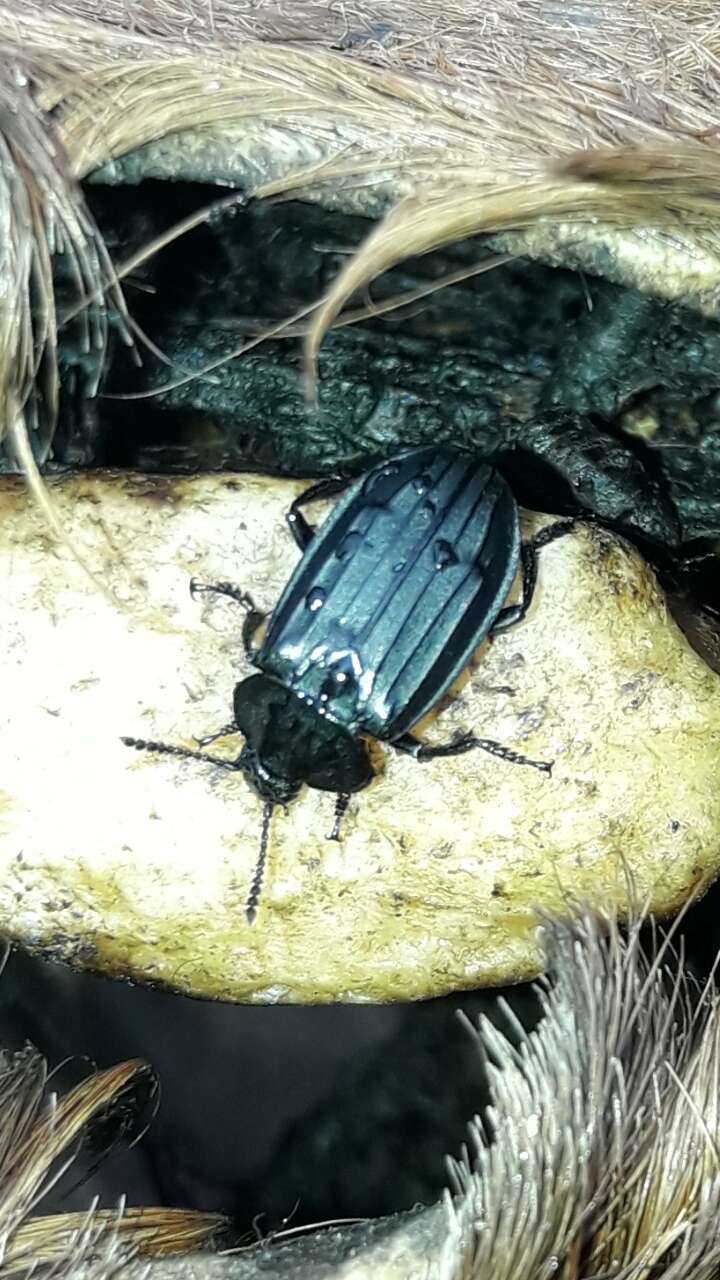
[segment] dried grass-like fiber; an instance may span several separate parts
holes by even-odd
[[[653,278],[653,288],[715,313],[720,289],[717,219],[720,167],[715,109],[720,85],[720,27],[712,0],[669,5],[658,0],[576,0],[554,6],[543,0],[500,0],[490,10],[466,0],[405,0],[329,5],[323,0],[90,0],[0,0],[0,224],[5,305],[0,315],[0,437],[15,443],[15,455],[56,533],[63,534],[28,450],[42,463],[50,450],[57,409],[57,325],[50,257],[64,248],[79,302],[89,300],[84,339],[102,370],[107,332],[106,290],[123,322],[126,308],[108,254],[85,206],[79,180],[106,162],[175,132],[243,123],[280,124],[298,143],[299,167],[251,191],[255,196],[314,192],[324,185],[376,191],[376,206],[395,205],[332,286],[310,325],[305,342],[305,370],[310,391],[321,338],[353,292],[396,261],[467,235],[589,220],[673,237],[685,246],[692,267],[687,283]]]
[[[613,919],[579,911],[574,922],[545,921],[544,936],[551,978],[540,988],[545,1017],[530,1035],[513,1026],[514,1047],[488,1018],[479,1022],[476,1039],[487,1066],[494,1102],[488,1114],[495,1140],[487,1143],[480,1117],[471,1124],[471,1152],[452,1166],[453,1193],[447,1196],[446,1231],[431,1262],[403,1253],[408,1277],[431,1272],[441,1280],[596,1280],[607,1275],[620,1280],[719,1280],[720,1267],[720,994],[712,981],[701,991],[669,941],[656,941],[649,956],[643,951],[640,919],[623,933]],[[31,1050],[0,1060],[0,1279],[40,1268],[42,1274],[69,1278],[84,1263],[86,1279],[128,1276],[127,1263],[141,1252],[150,1258],[200,1247],[220,1225],[214,1215],[148,1210],[27,1218],[64,1153],[86,1124],[131,1083],[141,1064],[130,1062],[89,1078],[59,1102],[45,1101],[46,1064]],[[372,1244],[366,1260],[355,1236],[351,1250],[356,1275],[374,1274]],[[273,1275],[272,1251],[262,1250],[260,1270]],[[308,1274],[295,1268],[283,1254],[282,1274]]]
[[[18,409],[29,417],[37,453],[44,458],[52,433],[57,408],[58,378],[55,356],[57,325],[51,259],[56,253],[66,256],[68,273],[78,291],[92,300],[84,310],[82,340],[86,351],[104,351],[107,329],[105,290],[114,284],[110,258],[88,212],[64,153],[35,102],[26,75],[17,60],[0,75],[0,223],[3,260],[3,306],[0,312],[0,420],[7,428],[17,417]],[[117,288],[112,299],[123,315],[125,306]]]
[[[46,1062],[30,1047],[18,1055],[0,1054],[0,1278],[32,1274],[59,1277],[72,1276],[82,1264],[86,1278],[115,1276],[137,1255],[155,1256],[185,1252],[202,1246],[216,1233],[222,1220],[213,1214],[148,1209],[128,1210],[121,1204],[116,1210],[99,1210],[94,1203],[86,1213],[31,1216],[44,1195],[70,1163],[82,1137],[95,1118],[103,1116],[148,1073],[144,1064],[133,1060],[90,1076],[61,1098],[47,1092],[48,1080]]]
[[[457,1197],[451,1204],[452,1223],[460,1242],[461,1259],[448,1273],[455,1280],[535,1280],[552,1275],[571,1280],[610,1275],[617,1280],[718,1280],[720,1263],[720,996],[712,982],[702,993],[695,990],[681,958],[664,942],[651,961],[642,951],[639,922],[623,937],[614,923],[582,914],[574,924],[547,923],[545,929],[548,960],[556,981],[543,989],[544,1021],[514,1050],[489,1020],[480,1022],[477,1041],[487,1062],[494,1103],[489,1115],[497,1138],[487,1146],[479,1119],[471,1126],[473,1155],[453,1168]]]
[[[425,253],[479,233],[523,229],[542,219],[565,223],[601,222],[623,226],[653,225],[660,231],[694,231],[697,245],[702,242],[706,250],[715,234],[713,224],[720,205],[720,155],[701,156],[688,149],[678,150],[673,158],[628,150],[613,153],[603,180],[603,158],[597,158],[594,168],[572,161],[554,166],[556,176],[530,179],[521,184],[498,183],[493,190],[480,191],[465,174],[457,172],[454,190],[439,184],[420,195],[405,198],[383,219],[336,279],[319,306],[305,342],[305,370],[309,391],[314,392],[315,366],[322,339],[351,296],[409,255]],[[718,300],[715,292],[703,300],[702,309],[715,312]]]
[[[350,293],[400,257],[479,231],[526,226],[538,219],[599,218],[624,225],[671,225],[717,261],[716,211],[720,169],[715,106],[720,85],[720,28],[712,0],[681,5],[623,0],[550,5],[543,0],[504,0],[481,12],[468,0],[452,0],[440,7],[426,0],[328,6],[324,0],[252,0],[92,0],[0,2],[4,148],[0,204],[8,262],[4,275],[15,306],[5,311],[0,339],[0,396],[24,405],[36,370],[42,370],[47,385],[45,438],[36,441],[40,457],[46,452],[56,395],[55,326],[48,252],[60,233],[72,251],[79,291],[96,299],[87,341],[103,346],[104,313],[99,294],[114,278],[75,181],[103,163],[171,132],[242,121],[273,121],[316,143],[325,160],[322,176],[306,168],[271,185],[274,191],[299,190],[311,182],[383,184],[398,203],[329,292],[308,339],[309,366],[324,332]]]

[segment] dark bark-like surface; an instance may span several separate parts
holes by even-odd
[[[169,367],[139,343],[141,367],[118,341],[104,393],[151,392],[150,397],[131,401],[84,398],[97,372],[91,354],[77,349],[70,328],[61,350],[65,405],[54,454],[58,463],[119,464],[157,471],[258,468],[294,474],[352,473],[403,446],[442,439],[498,455],[529,505],[560,510],[583,509],[664,547],[720,533],[720,326],[676,304],[665,303],[606,281],[524,260],[511,261],[396,312],[332,332],[320,357],[320,407],[308,408],[302,396],[298,335],[264,343],[247,355],[168,391],[162,388],[228,354],[244,340],[318,298],[371,225],[366,220],[299,203],[254,204],[190,233],[140,268],[128,281],[134,316],[171,363]],[[92,201],[106,240],[118,261],[208,196],[207,189],[150,184],[130,191],[92,189]],[[490,255],[487,245],[472,240],[397,268],[373,291],[376,300],[425,286]]]

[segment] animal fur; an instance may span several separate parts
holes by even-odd
[[[109,291],[130,340],[132,328],[109,256],[87,212],[79,181],[108,161],[179,131],[241,124],[280,124],[316,156],[251,192],[257,197],[331,188],[372,191],[393,206],[323,299],[307,339],[306,364],[310,380],[319,343],[350,294],[400,258],[484,231],[524,230],[539,222],[560,227],[579,222],[659,229],[682,241],[691,261],[686,280],[653,284],[714,312],[718,295],[717,198],[720,174],[716,116],[720,37],[713,0],[680,5],[648,0],[549,4],[546,0],[501,0],[490,8],[464,0],[414,0],[329,4],[324,0],[104,0],[6,0],[0,3],[0,219],[6,304],[0,313],[0,431],[12,434],[19,461],[31,474],[50,448],[57,404],[56,313],[51,274],[51,253],[63,245],[73,265],[78,309],[86,315],[86,344],[103,352]]]
[[[574,923],[545,922],[544,940],[551,977],[543,988],[544,1017],[535,1031],[525,1034],[509,1020],[516,1049],[489,1020],[481,1020],[476,1033],[479,1050],[487,1061],[494,1100],[489,1115],[472,1121],[470,1151],[453,1166],[445,1216],[437,1216],[431,1263],[398,1244],[404,1270],[392,1270],[393,1277],[433,1276],[433,1280],[585,1280],[606,1275],[623,1280],[719,1280],[720,1257],[720,995],[713,981],[700,989],[669,940],[656,939],[647,954],[640,920],[623,934],[613,921],[581,912]],[[139,1065],[132,1062],[90,1079],[54,1107],[41,1103],[45,1065],[31,1052],[3,1062],[0,1074],[0,1280],[32,1265],[51,1267],[58,1280],[75,1275],[80,1262],[92,1264],[92,1278],[134,1274],[127,1245],[150,1247],[151,1254],[190,1252],[218,1226],[212,1216],[145,1211],[27,1219],[51,1164],[88,1120],[131,1080]],[[356,1231],[352,1238],[353,1276],[379,1278],[370,1243],[365,1253]],[[312,1280],[311,1273],[293,1265],[284,1248],[277,1274]],[[257,1275],[273,1277],[272,1245],[260,1249]],[[242,1277],[255,1276],[250,1253]],[[197,1257],[192,1274],[203,1275],[203,1262]],[[488,1121],[495,1137],[485,1137]]]
[[[678,955],[666,941],[649,958],[643,950],[639,923],[624,938],[614,924],[585,914],[574,924],[545,925],[547,957],[555,982],[544,990],[545,1019],[515,1052],[488,1020],[479,1025],[478,1044],[489,1063],[495,1101],[490,1116],[496,1138],[489,1146],[482,1138],[482,1121],[472,1123],[472,1155],[454,1170],[458,1196],[453,1209],[460,1245],[453,1280],[536,1280],[554,1275],[564,1280],[609,1276],[621,1280],[718,1280],[720,1267],[720,998],[713,982],[699,991]]]
[[[158,1209],[99,1209],[92,1203],[86,1213],[70,1213],[47,1216],[34,1214],[43,1197],[72,1162],[75,1151],[97,1119],[103,1120],[129,1104],[135,1086],[147,1081],[148,1067],[134,1060],[89,1076],[62,1098],[48,1091],[49,1082],[46,1061],[30,1047],[19,1054],[0,1054],[0,1277],[38,1276],[71,1277],[82,1267],[86,1280],[109,1280],[139,1256],[167,1256],[201,1247],[216,1234],[223,1221],[218,1215]]]

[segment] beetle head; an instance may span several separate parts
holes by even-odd
[[[341,726],[320,715],[316,709],[270,676],[259,674],[250,677],[236,686],[234,694],[235,724],[246,740],[239,762],[248,781],[261,796],[284,804],[294,797],[303,784],[319,789],[343,793],[355,792],[366,786],[374,775],[365,744]]]
[[[344,794],[363,788],[372,778],[372,767],[364,744],[341,726],[321,716],[314,707],[298,697],[294,692],[267,675],[256,674],[237,685],[234,691],[234,719],[237,730],[245,736],[245,744],[236,763],[249,784],[264,801],[263,823],[259,855],[246,906],[246,916],[250,924],[255,919],[264,876],[272,812],[277,804],[285,805],[295,798],[303,784]]]
[[[260,850],[246,905],[246,916],[249,923],[254,921],[261,892],[267,858],[271,818],[275,805],[286,805],[296,797],[303,784],[319,789],[345,794],[359,790],[369,783],[374,773],[364,743],[341,726],[320,715],[316,709],[270,676],[257,674],[237,685],[234,692],[235,727],[245,738],[245,745],[235,761],[174,745],[129,738],[122,739],[125,744],[136,749],[209,762],[227,769],[240,769],[248,783],[264,802]]]

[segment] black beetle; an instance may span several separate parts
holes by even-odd
[[[287,584],[258,647],[252,639],[265,619],[248,594],[229,583],[191,585],[191,591],[228,595],[247,611],[242,634],[246,655],[259,671],[235,686],[233,722],[197,743],[201,747],[223,736],[241,733],[246,742],[236,760],[225,760],[200,751],[132,738],[121,739],[134,748],[204,760],[240,771],[265,802],[260,852],[245,911],[249,922],[254,921],[263,878],[272,808],[294,799],[303,784],[337,793],[334,839],[350,795],[368,785],[374,775],[364,735],[385,741],[423,761],[481,748],[508,761],[550,772],[551,764],[531,760],[498,743],[467,733],[442,746],[425,746],[408,732],[433,709],[464,669],[484,639],[522,620],[529,606],[536,579],[536,551],[573,527],[574,520],[557,522],[521,545],[517,504],[506,482],[494,468],[470,453],[445,446],[412,449],[372,469],[349,487],[316,535],[299,508],[305,503],[340,491],[347,483],[336,479],[319,481],[294,501],[286,518],[303,555]],[[522,565],[522,598],[519,604],[504,604]]]

